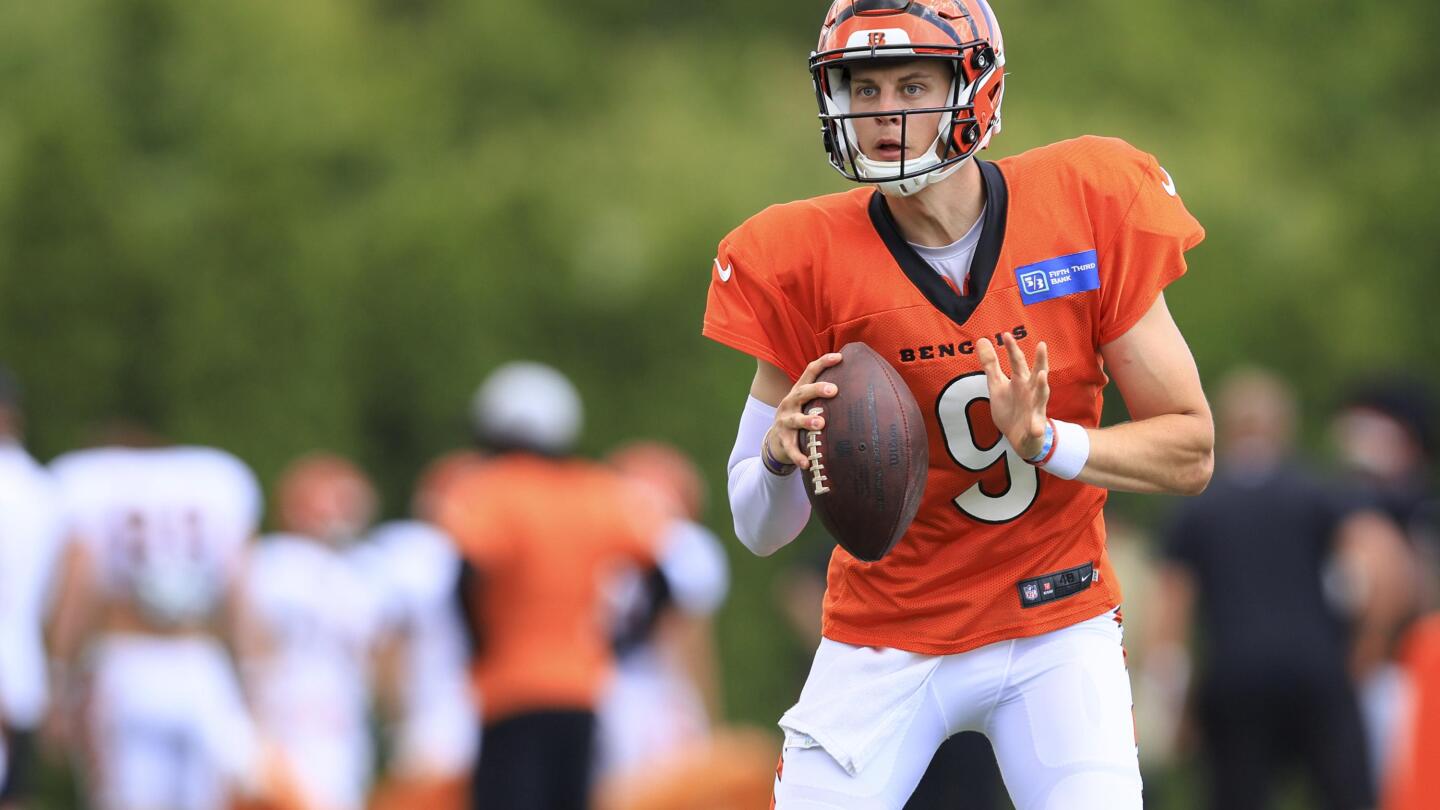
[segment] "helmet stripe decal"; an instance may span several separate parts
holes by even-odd
[[[948,35],[957,46],[964,43],[952,26],[928,7],[913,4],[908,8],[908,13],[921,18],[935,26]],[[975,39],[980,37],[972,19],[971,26]],[[970,19],[967,11],[966,18]]]
[[[963,40],[949,23],[927,7],[916,4],[911,4],[906,13],[923,19],[940,29],[944,33],[957,45],[963,44]],[[839,29],[840,25],[855,15],[854,4],[841,10],[837,15],[831,27]],[[969,13],[962,5],[962,11],[970,24],[975,40],[980,38],[979,31]]]
[[[991,9],[988,4],[987,0],[977,0],[978,4],[985,15],[988,30],[986,38],[991,40],[992,46],[999,50],[1001,47],[994,42],[998,28]]]

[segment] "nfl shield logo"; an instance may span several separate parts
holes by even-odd
[[[1023,592],[1024,598],[1028,601],[1034,601],[1038,599],[1039,595],[1037,587],[1034,583],[1028,583],[1023,586]]]

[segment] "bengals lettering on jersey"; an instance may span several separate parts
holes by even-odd
[[[926,416],[931,465],[920,512],[908,533],[884,560],[866,565],[836,547],[830,561],[823,627],[826,638],[857,645],[893,647],[933,655],[959,653],[996,641],[1045,633],[1094,616],[1120,604],[1120,588],[1105,554],[1102,489],[1044,474],[1011,451],[990,419],[985,377],[974,351],[974,341],[1008,331],[1030,358],[1041,340],[1050,345],[1050,417],[1097,427],[1106,381],[1098,348],[1124,334],[1186,268],[1183,253],[1203,239],[1203,229],[1185,209],[1168,174],[1148,155],[1116,139],[1083,137],[980,165],[986,197],[981,236],[963,295],[949,285],[905,243],[881,194],[867,188],[767,208],[722,240],[704,318],[704,335],[779,367],[795,380],[810,361],[851,341],[864,341],[890,361],[905,378]],[[1072,586],[1051,593],[1057,582],[1035,578],[1076,570]]]

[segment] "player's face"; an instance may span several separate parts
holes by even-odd
[[[346,476],[331,475],[316,477],[287,494],[283,518],[284,528],[313,538],[337,543],[355,538],[366,528],[374,507],[374,495],[364,481]]]
[[[935,59],[858,66],[851,68],[850,89],[850,105],[853,112],[890,112],[898,110],[938,107],[947,104],[952,72],[945,63]],[[910,160],[922,156],[935,141],[941,112],[907,116],[902,144],[902,117],[894,114],[854,118],[853,124],[861,151],[871,160],[888,161]]]
[[[1424,464],[1421,450],[1401,423],[1380,411],[1356,406],[1344,412],[1336,420],[1333,426],[1335,440],[1343,460],[1352,467],[1365,474],[1384,479],[1399,479]]]

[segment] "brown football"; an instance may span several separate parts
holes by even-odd
[[[872,563],[884,557],[907,531],[919,507],[928,470],[928,444],[921,410],[901,376],[885,359],[864,343],[852,342],[841,348],[842,362],[821,372],[817,380],[835,384],[839,392],[834,398],[813,400],[804,406],[808,414],[818,408],[826,423],[820,431],[799,431],[800,448],[810,455],[810,469],[801,471],[811,505],[835,541],[855,558]]]

